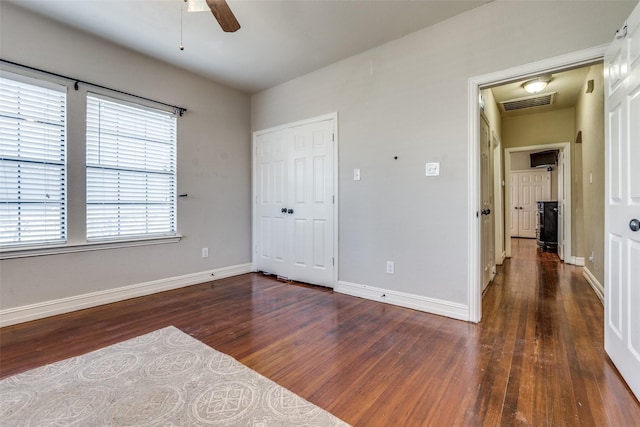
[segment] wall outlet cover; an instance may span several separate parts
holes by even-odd
[[[394,274],[394,262],[392,261],[387,261],[386,266],[386,273],[389,274]]]

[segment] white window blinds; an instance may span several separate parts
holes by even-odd
[[[0,246],[5,247],[58,243],[66,242],[66,90],[63,86],[34,82],[30,79],[15,77],[7,73],[5,77],[0,77]]]
[[[87,139],[86,144],[87,190],[87,239],[92,240],[176,235],[176,130],[177,122],[175,114],[90,94],[87,98]]]

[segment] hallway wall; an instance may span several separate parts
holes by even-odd
[[[600,284],[604,285],[604,154],[604,96],[603,63],[591,66],[583,87],[586,89],[587,81],[594,80],[594,91],[589,94],[582,90],[576,107],[575,122],[576,132],[582,131],[582,143],[579,148],[582,158],[583,225],[582,236],[586,269],[598,280]]]

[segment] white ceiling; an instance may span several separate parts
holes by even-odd
[[[223,33],[210,12],[183,13],[183,37],[184,51],[179,51],[182,0],[0,0],[9,2],[142,53],[193,71],[226,85],[251,93],[263,90],[421,29],[488,2],[488,0],[259,0],[227,0],[242,27],[237,33]]]

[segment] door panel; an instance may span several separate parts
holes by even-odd
[[[288,274],[287,267],[289,260],[286,233],[285,214],[281,212],[288,195],[286,161],[285,157],[290,131],[284,130],[262,135],[256,139],[256,166],[259,171],[258,176],[256,214],[259,231],[257,233],[256,245],[257,265],[259,270],[270,272],[274,274],[286,276]]]
[[[511,231],[510,236],[515,237],[519,237],[519,219],[520,215],[519,210],[519,179],[518,175],[512,173],[510,178],[511,180],[510,190],[511,196]]]
[[[293,218],[296,222],[294,241],[301,242],[301,251],[296,254],[296,261],[292,266],[289,277],[295,280],[330,286],[333,281],[333,178],[334,174],[333,167],[333,120],[326,120],[296,127],[292,130],[295,142],[294,161],[297,165],[294,185],[296,189]]]
[[[626,25],[608,49],[605,58],[605,134],[606,138],[605,161],[605,313],[605,349],[636,397],[640,399],[640,316],[637,311],[640,306],[640,231],[632,231],[631,219],[640,219],[640,173],[636,164],[640,150],[640,6],[637,6],[629,18]]]

